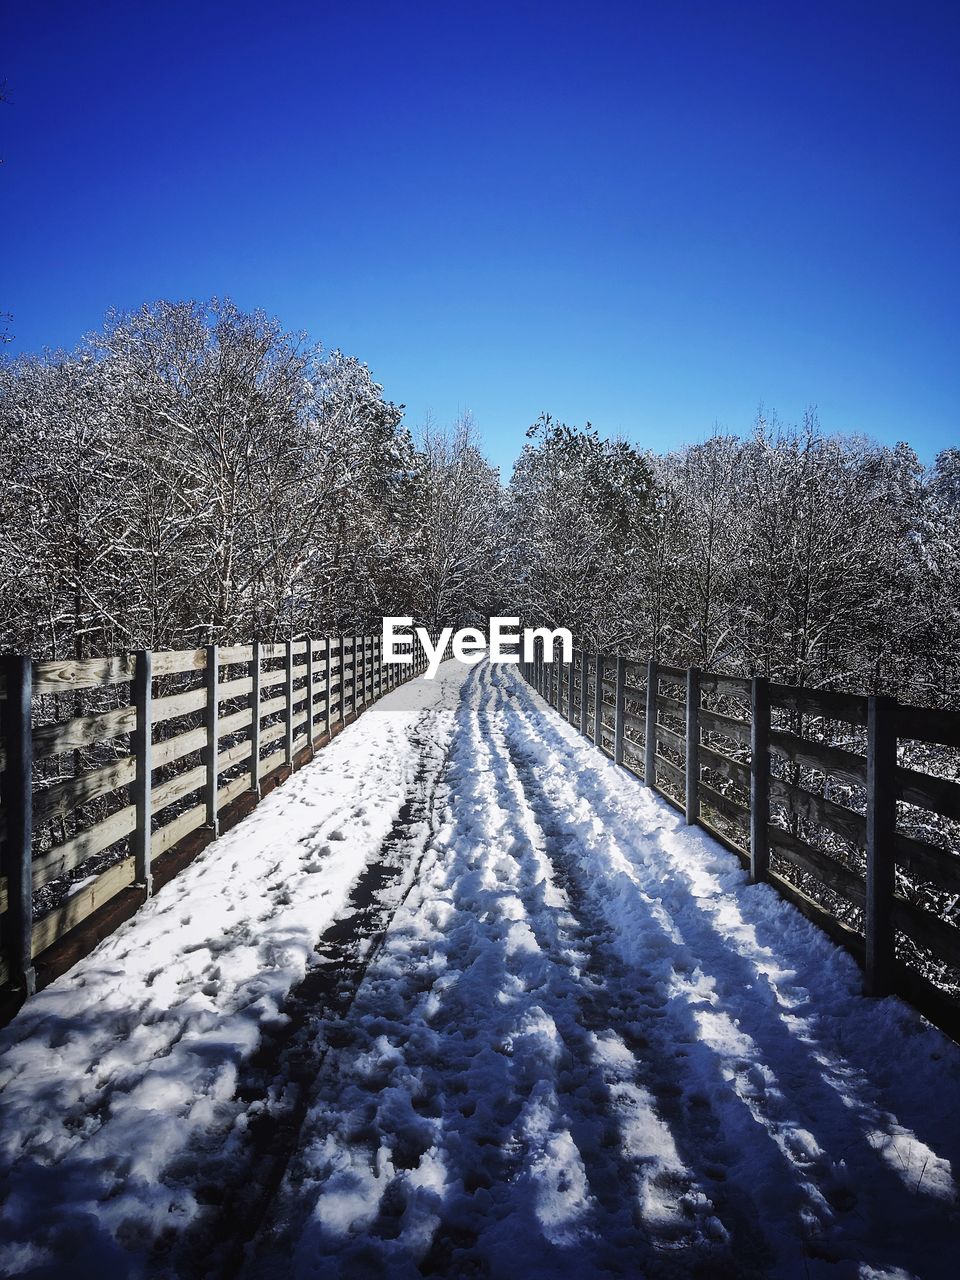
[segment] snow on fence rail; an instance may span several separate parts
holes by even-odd
[[[585,736],[737,855],[755,880],[769,883],[857,957],[864,969],[868,993],[900,993],[956,1038],[960,1033],[960,929],[953,919],[960,897],[960,713],[901,705],[894,699],[786,686],[759,677],[748,679],[575,650],[571,663],[545,663],[542,644],[533,662],[522,664],[523,676]]]
[[[151,893],[153,860],[172,853],[199,830],[214,839],[225,810],[244,796],[255,804],[265,784],[278,781],[367,706],[426,667],[422,646],[409,665],[383,663],[380,637],[341,637],[239,645],[61,661],[35,661],[19,655],[0,659],[0,838],[0,985],[28,996],[35,988],[35,959],[128,888],[138,889],[142,900]]]

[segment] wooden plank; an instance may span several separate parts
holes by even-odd
[[[205,824],[207,808],[205,802],[190,808],[177,816],[170,822],[154,831],[151,842],[151,856],[155,858],[172,847],[188,835]]]
[[[914,968],[898,960],[894,972],[894,991],[903,997],[928,1019],[960,1044],[960,1000],[938,987]]]
[[[124,889],[132,885],[135,879],[134,857],[128,857],[95,878],[92,883],[81,888],[59,907],[34,923],[32,931],[32,951],[33,957],[41,953]]]
[[[85,773],[76,778],[64,781],[36,794],[34,801],[34,821],[38,825],[60,816],[66,816],[81,805],[106,795],[132,782],[136,771],[135,759],[130,755],[119,761]]]
[[[186,755],[202,749],[206,742],[206,730],[204,726],[177,735],[168,739],[153,744],[153,768],[156,769],[182,758]]]
[[[633,712],[628,709],[624,709],[623,715],[625,724],[629,725],[641,731],[641,733],[645,732],[646,720],[644,715]]]
[[[897,798],[905,802],[937,813],[947,818],[960,819],[960,783],[899,766],[896,770],[896,779],[895,786]]]
[[[659,754],[657,754],[655,762],[658,776],[662,774],[679,785],[685,785],[685,775],[683,769]]]
[[[153,656],[153,672],[154,678],[171,674],[204,670],[206,665],[206,652],[204,648],[192,650],[156,652]]]
[[[160,723],[186,715],[202,709],[206,704],[206,690],[204,686],[200,688],[160,698],[155,698],[153,702],[153,715],[154,723]]]
[[[951,893],[960,892],[960,854],[931,844],[896,833],[893,840],[896,864],[912,874],[928,880],[944,891]]]
[[[813,742],[782,730],[770,729],[770,750],[798,765],[814,769],[849,783],[860,786],[866,786],[867,762],[864,757],[840,748]]]
[[[740,787],[745,793],[749,794],[751,782],[751,772],[749,766],[743,762],[737,761],[713,749],[700,744],[700,763],[702,767],[717,773]]]
[[[266,701],[261,702],[261,719],[264,719],[271,715],[284,710],[286,706],[286,695],[282,694]]]
[[[864,948],[863,939],[859,933],[840,921],[779,873],[771,869],[768,873],[768,882],[788,901],[836,942],[852,953],[862,965]]]
[[[221,810],[240,795],[250,790],[249,778],[246,773],[222,785],[218,791],[218,806]]]
[[[701,796],[701,803],[713,808],[741,826],[746,831],[750,814],[750,808],[705,783],[701,780],[700,788]]]
[[[38,888],[75,869],[80,865],[131,834],[137,823],[137,807],[131,804],[83,831],[80,835],[37,856],[33,861],[33,888]]]
[[[261,746],[267,746],[284,738],[286,731],[286,724],[283,722],[279,722],[266,728],[261,731]]]
[[[745,847],[737,844],[728,833],[722,832],[717,826],[706,820],[700,815],[697,820],[697,825],[707,832],[710,837],[736,856],[745,869],[749,869],[749,853]]]
[[[718,713],[701,707],[700,719],[702,728],[708,732],[714,732],[747,745],[751,745],[751,726],[750,722]]]
[[[133,676],[133,661],[130,655],[117,655],[112,657],[39,662],[33,663],[33,691],[36,696],[76,691],[120,683],[129,682]]]
[[[751,689],[751,680],[747,678],[729,676],[713,673],[701,672],[701,688],[705,692],[721,696],[744,700],[749,700]]]
[[[699,721],[701,697],[700,675],[699,668],[691,667],[687,673],[686,693],[685,760],[685,817],[688,825],[694,825],[699,813],[699,804],[698,791],[700,783],[700,725]]]
[[[784,806],[791,812],[812,822],[824,827],[860,848],[866,848],[866,820],[864,816],[817,794],[778,778],[770,778],[770,797]]]
[[[132,833],[136,826],[136,807],[131,804],[64,843],[34,858],[32,865],[33,888],[36,889],[73,870],[87,860],[102,852]]]
[[[267,689],[279,685],[285,684],[287,677],[286,669],[284,668],[278,670],[262,673],[260,683],[262,689]]]
[[[769,682],[771,704],[776,707],[792,710],[803,714],[852,723],[858,725],[865,725],[867,721],[867,699],[861,696],[833,691],[802,688]]]
[[[658,784],[654,784],[652,788],[665,802],[678,812],[682,814],[684,811],[683,805],[677,799]]]
[[[658,697],[658,706],[671,714],[684,720],[686,716],[686,703],[682,701],[661,693]]]
[[[939,744],[960,749],[960,712],[953,710],[922,708],[906,705],[898,705],[895,713],[897,734],[901,738]]]
[[[260,774],[261,778],[273,772],[285,763],[285,749],[280,749],[261,761],[260,766]]]
[[[909,902],[898,895],[892,897],[892,919],[894,927],[907,935],[918,944],[931,950],[939,958],[951,966],[960,967],[960,929],[920,906]]]
[[[253,721],[253,707],[248,707],[226,716],[221,716],[218,723],[218,730],[220,739],[234,733],[242,731],[251,725]]]
[[[670,746],[680,752],[685,752],[686,740],[684,736],[662,724],[657,724],[656,729],[657,738],[664,741]]]
[[[153,809],[155,813],[202,788],[207,778],[207,765],[200,765],[167,781],[153,790]]]
[[[221,646],[219,652],[219,659],[221,666],[237,664],[246,664],[252,659],[253,648],[252,644]]]
[[[103,712],[73,718],[64,722],[38,726],[33,729],[34,759],[41,759],[84,748],[96,743],[108,741],[133,731],[136,726],[136,707],[124,706]]]
[[[800,840],[772,824],[768,824],[768,839],[772,850],[782,857],[821,880],[833,890],[840,893],[862,909],[866,902],[866,887],[863,877],[848,868],[827,853]]]
[[[229,681],[219,683],[218,691],[219,701],[223,702],[230,699],[245,696],[252,692],[252,679],[249,675]]]
[[[686,683],[686,669],[667,665],[662,663],[658,663],[658,671],[662,677],[671,678],[675,679],[680,682]]]
[[[251,744],[249,740],[243,740],[224,751],[219,753],[217,759],[217,771],[218,775],[238,763],[249,758],[251,753]],[[244,784],[249,787],[249,779]]]

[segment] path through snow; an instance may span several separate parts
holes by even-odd
[[[408,709],[365,716],[95,953],[26,1008],[0,1041],[5,1125],[3,1156],[11,1195],[0,1258],[14,1274],[59,1275],[66,1249],[96,1251],[95,1275],[191,1275],[306,1276],[677,1277],[953,1277],[959,1234],[953,1167],[960,1158],[960,1050],[896,1000],[863,1000],[856,965],[766,886],[748,886],[736,860],[586,743],[506,668],[449,665],[438,684],[407,687]],[[382,940],[368,951],[356,994],[303,1023],[296,1049],[307,1089],[274,1194],[250,1226],[246,1260],[216,1252],[225,1201],[209,1191],[244,1167],[255,1108],[282,1107],[292,1065],[283,1055],[254,1103],[241,1087],[264,1031],[282,1040],[277,1009],[413,790],[420,795],[436,794],[401,842]],[[388,745],[400,756],[395,770],[382,759]]]

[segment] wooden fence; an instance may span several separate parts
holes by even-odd
[[[419,645],[410,664],[383,664],[380,637],[342,637],[133,654],[76,661],[36,661],[20,656],[3,658],[0,679],[0,824],[2,855],[0,883],[0,982],[26,996],[35,988],[35,960],[128,888],[139,888],[141,901],[152,892],[153,863],[201,831],[215,839],[224,813],[243,796],[248,806],[376,699],[424,670],[427,662]]]
[[[960,930],[953,916],[960,903],[960,782],[960,713],[901,705],[893,699],[810,689],[574,650],[572,663],[546,661],[541,647],[534,662],[523,664],[524,677],[585,736],[738,856],[754,881],[768,882],[859,959],[869,994],[900,993],[956,1038],[960,1032]]]

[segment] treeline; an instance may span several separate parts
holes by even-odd
[[[383,614],[408,614],[432,626],[483,622],[491,613],[518,614],[525,623],[569,626],[586,645],[745,674],[759,671],[790,683],[889,692],[920,702],[955,702],[960,694],[960,450],[947,450],[926,470],[910,448],[822,434],[813,416],[794,430],[760,418],[748,439],[720,436],[664,457],[544,418],[535,426],[506,486],[482,456],[467,421],[414,439],[363,363],[285,332],[275,321],[215,301],[209,305],[161,303],[115,317],[76,351],[10,360],[0,365],[0,629],[3,647],[57,657],[376,628]]]
[[[420,585],[429,548],[431,452],[418,451],[402,423],[402,407],[387,402],[365,365],[336,351],[330,354],[260,314],[244,315],[228,302],[207,305],[158,303],[127,316],[114,316],[75,352],[9,361],[0,370],[0,569],[3,645],[58,657],[116,651],[368,628],[384,613],[429,607]]]
[[[898,694],[904,701],[957,704],[960,694],[960,449],[945,450],[927,470],[907,444],[885,448],[867,439],[823,436],[813,415],[798,430],[760,419],[747,440],[722,435],[660,458],[543,419],[517,464],[509,494],[514,559],[511,576],[523,612],[566,623],[593,648],[655,655],[665,662],[743,674],[765,674],[786,683]]]

